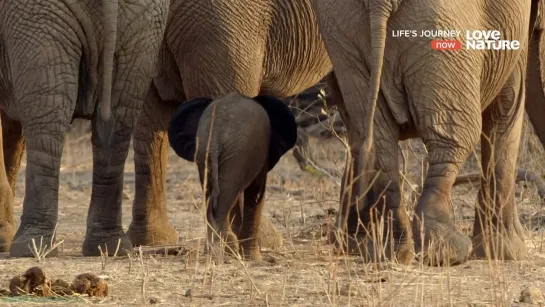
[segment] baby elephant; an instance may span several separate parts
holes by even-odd
[[[207,220],[210,225],[209,238],[213,237],[214,231],[235,251],[239,249],[245,259],[257,260],[261,258],[259,242],[257,237],[264,200],[267,174],[276,164],[283,155],[294,146],[297,138],[297,129],[294,116],[284,102],[276,98],[268,96],[247,97],[237,93],[232,93],[215,100],[205,97],[195,98],[182,103],[170,121],[168,133],[170,144],[178,156],[189,161],[197,161],[201,184],[206,192],[207,208]],[[240,212],[230,212],[235,210],[231,210],[238,201],[240,206]]]

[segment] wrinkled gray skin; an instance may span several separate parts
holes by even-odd
[[[236,93],[231,93],[216,100],[205,97],[200,97],[184,102],[173,117],[169,125],[169,140],[172,147],[179,156],[189,161],[195,161],[198,167],[201,184],[206,193],[207,207],[207,220],[209,224],[209,242],[219,243],[219,238],[228,244],[227,251],[240,251],[244,259],[261,260],[259,232],[268,172],[272,169],[283,154],[293,147],[297,139],[297,128],[294,116],[283,101],[269,96],[258,96],[253,99]]]
[[[124,164],[129,148],[131,133],[153,74],[160,42],[164,32],[169,0],[113,1],[32,1],[0,1],[0,101],[2,125],[3,165],[6,169],[0,171],[0,247],[3,252],[9,249],[11,256],[33,256],[28,246],[33,238],[39,243],[42,236],[44,244],[50,245],[57,222],[58,208],[59,171],[65,131],[74,117],[93,120],[92,136],[94,165],[92,194],[87,223],[87,231],[83,247],[83,255],[100,255],[99,245],[110,254],[114,253],[120,239],[120,255],[133,248],[121,226],[121,204]],[[15,218],[13,214],[13,198],[17,173],[25,148],[27,152],[26,189],[20,226],[15,234]]]
[[[133,209],[133,220],[129,229],[130,238],[135,245],[172,244],[178,236],[168,222],[165,196],[168,141],[166,133],[169,120],[180,102],[199,96],[218,97],[231,92],[237,92],[252,97],[263,94],[279,97],[285,97],[296,94],[318,82],[331,70],[331,63],[320,36],[314,13],[311,8],[311,0],[247,0],[227,1],[205,0],[172,0],[164,41],[160,50],[157,74],[147,96],[143,110],[134,133],[135,166],[136,174],[136,192]],[[269,222],[263,218],[262,224]]]
[[[365,226],[372,221],[371,205],[376,204],[377,212],[385,212],[392,228],[385,232],[382,241],[362,240],[361,250],[371,259],[379,260],[376,255],[385,250],[384,257],[407,263],[413,259],[413,233],[416,252],[431,264],[464,263],[470,255],[503,259],[519,259],[526,254],[522,229],[516,208],[514,192],[515,172],[524,108],[524,83],[526,75],[527,47],[532,1],[506,0],[416,1],[376,1],[346,0],[341,7],[335,0],[314,0],[321,31],[335,69],[335,75],[329,80],[338,85],[334,94],[345,99],[340,111],[347,126],[352,158],[347,162],[342,209],[336,225],[352,234],[356,232],[358,211]],[[517,51],[475,51],[441,52],[430,49],[430,38],[391,38],[391,30],[414,29],[418,31],[433,29],[479,30],[500,29],[504,40],[520,39],[522,49]],[[450,214],[449,199],[452,187],[460,167],[480,139],[482,148],[482,167],[485,172],[479,195],[472,240],[457,230]],[[399,181],[398,140],[420,136],[428,149],[429,168],[412,227],[401,196]],[[365,183],[376,178],[371,190],[356,207],[352,205],[363,194]],[[359,169],[381,171],[369,173],[355,181],[351,171]],[[366,234],[360,226],[358,237],[365,238]],[[348,249],[354,248],[354,240],[349,240]]]
[[[532,36],[529,47],[529,55],[527,75],[527,80],[526,102],[525,107],[529,118],[533,125],[534,129],[542,144],[545,144],[545,89],[543,85],[545,84],[545,6],[542,0],[540,1],[538,18]]]

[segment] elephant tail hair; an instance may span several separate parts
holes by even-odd
[[[118,0],[103,0],[103,13],[104,33],[103,31],[104,38],[102,60],[102,96],[100,102],[100,114],[103,121],[109,121],[111,114],[112,85],[113,77],[114,54],[116,49],[117,35],[118,7]]]

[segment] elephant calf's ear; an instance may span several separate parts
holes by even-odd
[[[193,162],[195,158],[196,144],[196,134],[200,118],[203,112],[213,100],[207,97],[200,97],[198,98],[190,99],[183,103],[176,111],[169,123],[168,132],[169,143],[177,155],[188,161]]]
[[[295,145],[297,138],[297,127],[294,115],[283,101],[274,97],[262,95],[262,96],[253,97],[266,111],[269,117],[271,128],[271,137],[269,151],[269,172],[277,164],[283,154],[290,150]]]

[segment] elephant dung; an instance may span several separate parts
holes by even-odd
[[[104,297],[108,295],[108,286],[106,282],[102,279],[95,275],[90,273],[84,273],[77,276],[72,284],[71,289],[73,291],[80,294],[86,294],[92,297]]]
[[[57,279],[52,285],[52,291],[56,294],[60,296],[70,295],[74,294],[69,283],[63,280],[59,279]]]
[[[52,295],[51,288],[51,282],[42,269],[38,267],[32,267],[26,271],[23,275],[13,277],[10,282],[9,288],[11,293],[15,296],[29,294],[34,294],[38,296],[46,297]]]
[[[529,286],[525,288],[521,291],[519,302],[523,303],[534,304],[544,304],[545,300],[542,293],[538,288],[530,286]]]

